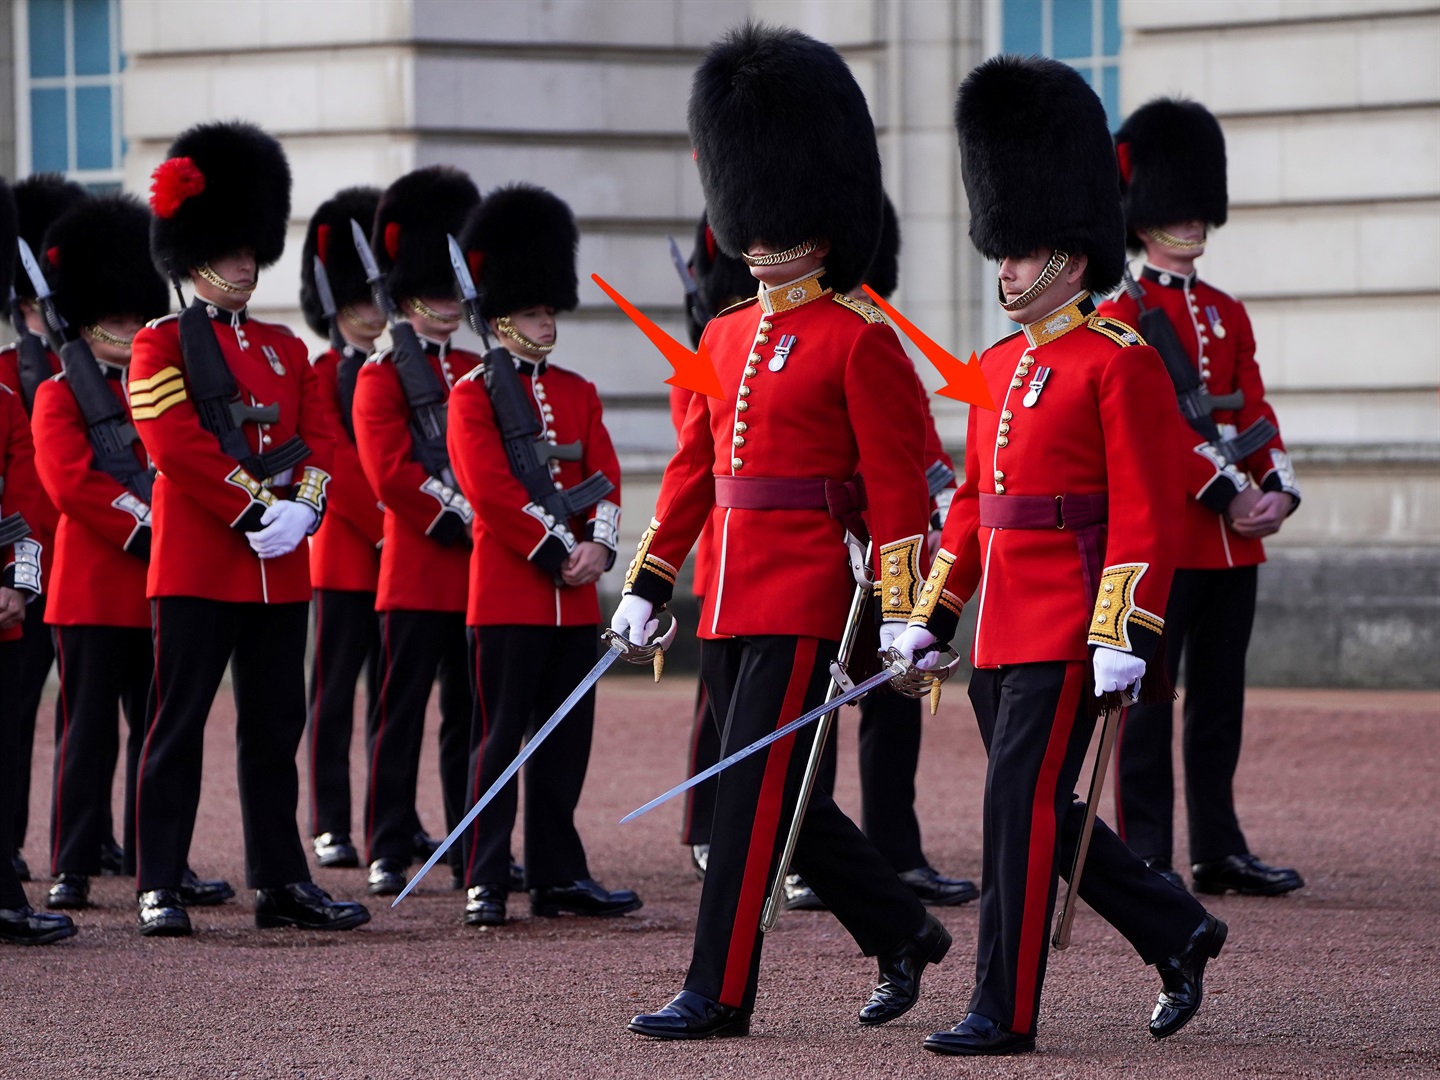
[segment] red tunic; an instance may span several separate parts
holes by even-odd
[[[581,443],[582,460],[552,462],[553,481],[567,489],[599,470],[615,485],[615,490],[587,513],[563,522],[550,522],[510,471],[480,366],[457,382],[451,401],[448,438],[452,462],[461,488],[474,495],[474,547],[469,560],[468,626],[509,625],[584,626],[601,621],[596,585],[573,587],[557,583],[558,568],[579,540],[594,540],[615,551],[619,517],[620,465],[603,422],[599,396],[593,384],[576,373],[543,362],[536,366],[522,361],[519,374],[535,414],[545,423],[547,440],[557,444]]]
[[[36,504],[26,518],[32,529],[32,539],[41,544],[42,577],[47,580],[52,570],[55,547],[55,535],[59,520],[59,513],[42,489]],[[0,384],[14,392],[19,400],[22,394],[19,373],[19,353],[16,344],[12,343],[0,350]],[[51,374],[58,374],[62,367],[59,357],[46,346],[45,354],[51,368]],[[46,587],[47,597],[50,590]]]
[[[703,583],[709,580],[713,574],[712,562],[714,537],[712,520],[707,520],[694,550],[693,592],[703,608]],[[698,396],[694,391],[672,386],[670,397],[670,410],[672,422],[678,438],[683,428],[686,414],[693,399]]]
[[[374,592],[377,586],[384,519],[383,510],[364,474],[356,444],[337,422],[332,477],[327,489],[327,512],[324,521],[309,541],[311,583],[317,589]],[[339,354],[332,348],[312,360],[318,393],[333,406],[338,420],[340,406],[338,391]]]
[[[0,482],[0,517],[18,513],[33,527],[32,518],[42,517],[50,505],[44,494],[35,467],[35,455],[30,426],[18,393],[0,384]],[[0,548],[0,565],[3,569],[3,583],[6,587],[19,588],[27,599],[34,597],[45,584],[45,574],[41,574],[38,581],[34,578],[35,548],[41,543],[32,532],[31,538]],[[23,621],[0,631],[0,642],[13,642],[23,637]],[[17,565],[17,561],[29,562],[29,569]]]
[[[1105,645],[1148,658],[1158,640],[1171,578],[1181,516],[1179,436],[1169,425],[1182,423],[1178,408],[1158,413],[1154,406],[1170,384],[1158,355],[1123,324],[1098,318],[1086,293],[1069,304],[993,346],[980,358],[982,372],[1000,411],[970,408],[963,482],[952,503],[938,556],[910,622],[929,627],[942,642],[953,636],[962,603],[980,591],[972,662],[986,668],[1027,662],[1084,660],[1088,645]],[[983,494],[1009,496],[1108,495],[1108,535],[1103,534],[1103,575],[1088,591],[1081,551],[1073,530],[982,527],[979,497]],[[1043,376],[1043,389],[1031,398],[1030,386]]]
[[[154,533],[147,586],[148,597],[185,596],[228,602],[307,602],[311,594],[307,550],[303,544],[281,558],[262,560],[251,550],[245,535],[271,501],[292,494],[290,485],[262,485],[220,449],[217,438],[202,427],[189,396],[176,315],[150,323],[135,335],[128,384],[134,422],[147,451],[160,472],[154,487],[152,526]],[[304,344],[286,328],[213,309],[212,326],[243,403],[261,406],[279,404],[280,419],[275,425],[244,422],[242,430],[252,451],[272,450],[298,433],[312,453],[293,473],[302,485],[293,493],[323,510],[323,490],[332,466],[335,421],[324,398],[318,393]]]
[[[148,628],[151,623],[146,588],[149,542],[142,543],[150,521],[150,506],[106,473],[93,466],[86,421],[63,373],[42,384],[36,392],[32,421],[40,479],[60,515],[53,566],[47,590],[46,623],[62,626],[85,625]],[[106,381],[117,398],[125,401],[122,369],[106,368]],[[143,446],[135,444],[137,462],[146,464]]]
[[[1252,328],[1242,303],[1197,278],[1171,274],[1147,266],[1140,277],[1148,306],[1164,309],[1209,392],[1218,396],[1241,390],[1245,403],[1239,411],[1216,411],[1214,418],[1229,435],[1263,417],[1278,426],[1272,407],[1266,402]],[[1208,569],[1254,565],[1265,560],[1262,540],[1244,537],[1227,527],[1223,511],[1236,490],[1230,484],[1216,483],[1216,462],[1202,451],[1206,444],[1184,423],[1180,431],[1187,450],[1184,483],[1187,494],[1183,535],[1177,559],[1177,568]],[[1242,463],[1242,469],[1267,491],[1287,490],[1299,498],[1299,492],[1284,444],[1278,435]],[[1101,313],[1138,326],[1139,306],[1124,292],[1099,308]]]
[[[19,371],[19,350],[14,342],[0,349],[0,384],[14,391],[17,395],[21,394]],[[51,368],[51,375],[59,374],[62,368],[59,357],[47,347],[44,352]]]
[[[370,359],[360,370],[355,393],[354,416],[358,452],[364,474],[384,507],[384,542],[381,548],[376,610],[465,611],[469,554],[462,527],[469,519],[470,507],[455,489],[431,477],[414,458],[409,409],[388,350]],[[430,364],[447,389],[479,362],[479,357],[466,351],[445,349],[433,342],[423,341]]]
[[[716,477],[821,478],[845,482],[861,471],[866,475],[872,536],[882,563],[895,554],[895,572],[883,580],[885,616],[905,617],[918,584],[928,504],[921,442],[908,436],[925,423],[915,373],[895,334],[874,307],[832,293],[813,277],[774,288],[713,318],[702,335],[725,391],[725,399],[697,398],[687,410],[678,451],[665,471],[654,517],[627,575],[627,589],[658,604],[668,602],[678,568],[708,520],[714,527],[714,566],[696,588],[705,597],[699,633],[704,638],[772,634],[839,639],[854,588],[841,524],[824,509],[745,509],[716,507]]]

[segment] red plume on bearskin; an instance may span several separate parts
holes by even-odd
[[[468,214],[480,200],[480,192],[469,175],[452,166],[436,165],[414,170],[394,181],[381,197],[372,228],[372,244],[380,270],[385,272],[387,285],[394,299],[455,296],[457,289],[446,241],[447,233],[458,237]]]
[[[153,171],[150,193],[150,205],[156,216],[167,219],[172,218],[187,199],[204,191],[206,184],[204,176],[190,157],[178,157],[165,160]]]
[[[350,220],[357,221],[368,233],[382,193],[377,187],[358,186],[341,190],[318,207],[308,223],[301,258],[300,306],[307,324],[318,336],[328,336],[329,330],[315,283],[314,261],[318,255],[325,268],[337,308],[371,299],[370,288],[352,240]]]

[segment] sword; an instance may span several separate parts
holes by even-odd
[[[476,818],[538,749],[575,706],[613,664],[622,657],[633,664],[653,663],[657,682],[663,669],[663,654],[676,637],[677,625],[673,620],[665,633],[643,647],[635,645],[611,630],[606,630],[601,638],[609,644],[608,650],[561,704],[438,847],[391,904],[392,908],[402,901],[453,845]]]
[[[345,342],[339,331],[337,323],[337,306],[323,261],[317,253],[313,260],[313,274],[316,290],[321,306],[323,315],[329,326],[329,337],[332,347],[339,353],[343,354]]]
[[[23,266],[35,292],[47,325],[47,334],[52,348],[57,354],[68,339],[68,324],[56,307],[53,295],[33,253],[27,241],[22,236],[18,240],[18,251]]]

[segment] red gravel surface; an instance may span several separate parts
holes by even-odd
[[[908,1015],[881,1029],[860,1030],[854,1016],[873,983],[874,969],[827,913],[791,913],[767,939],[760,995],[751,1038],[686,1044],[651,1042],[624,1031],[631,1014],[662,1005],[683,982],[698,889],[678,840],[678,803],[620,829],[617,818],[682,775],[692,684],[677,672],[660,685],[613,676],[602,685],[592,770],[581,809],[594,875],[611,886],[633,886],[646,899],[643,911],[614,921],[531,918],[523,897],[511,898],[512,925],[481,932],[460,925],[463,901],[441,869],[395,911],[375,900],[371,925],[344,935],[253,929],[249,892],[222,908],[196,909],[191,939],[146,941],[134,932],[131,882],[101,878],[76,939],[50,948],[0,950],[0,1075],[7,1077],[401,1077],[936,1076],[1151,1077],[1440,1075],[1440,931],[1440,693],[1253,692],[1238,788],[1244,823],[1257,854],[1304,870],[1307,888],[1279,899],[1217,898],[1210,907],[1231,925],[1228,947],[1208,971],[1206,1004],[1191,1026],[1162,1044],[1145,1032],[1159,980],[1108,926],[1082,906],[1070,950],[1051,956],[1035,1055],[990,1061],[937,1058],[920,1050],[923,1036],[960,1020],[970,991],[977,917],[973,906],[939,912],[957,942],[944,964],[926,974],[923,999]],[[929,856],[942,870],[971,876],[977,871],[983,759],[972,715],[957,688],[927,729],[919,803]],[[234,776],[232,712],[227,701],[217,708],[208,732],[206,781],[192,859],[199,871],[243,883]],[[29,862],[43,870],[50,774],[49,748],[37,747]],[[442,825],[432,738],[422,768],[421,815],[433,832]],[[856,809],[853,713],[842,728],[841,804]],[[338,897],[364,899],[363,871],[318,871],[315,878]],[[27,887],[38,904],[49,881],[43,878]]]

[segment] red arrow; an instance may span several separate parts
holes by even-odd
[[[682,345],[641,312],[597,274],[592,274],[592,279],[621,309],[660,351],[675,370],[675,374],[664,382],[671,385],[722,400],[726,396],[703,341],[697,353]]]
[[[962,362],[918,329],[866,284],[863,289],[871,299],[917,346],[945,380],[945,385],[934,392],[938,395],[993,411],[997,408],[981,372],[978,356],[972,352],[969,362]]]

